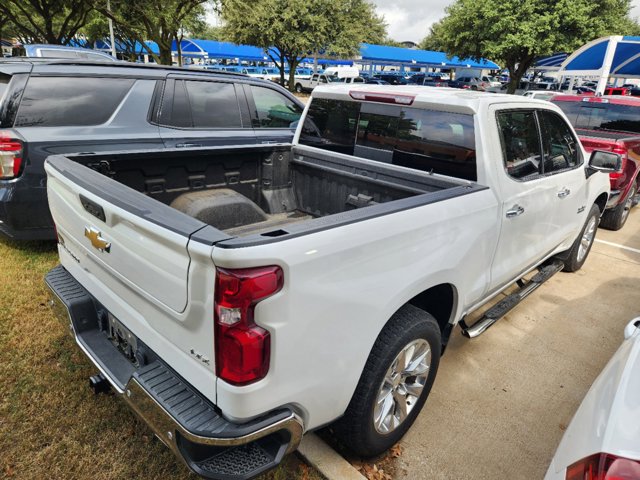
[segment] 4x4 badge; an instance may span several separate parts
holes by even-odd
[[[84,235],[91,241],[92,246],[102,252],[110,253],[111,243],[107,241],[101,237],[101,232],[93,227],[85,227]]]

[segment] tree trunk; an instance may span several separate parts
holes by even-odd
[[[158,45],[160,53],[159,58],[159,63],[163,65],[167,65],[171,66],[172,64],[172,60],[171,49],[170,47],[168,48]]]
[[[519,60],[517,69],[515,66],[515,62],[508,62],[507,67],[509,70],[510,75],[510,79],[507,94],[514,94],[519,86],[521,80],[524,75],[532,64],[535,57],[533,56],[528,56],[520,59]]]
[[[296,54],[288,58],[288,61],[290,68],[288,84],[288,89],[293,92],[295,88],[295,71],[299,63],[300,63]]]

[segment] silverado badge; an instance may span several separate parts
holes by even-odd
[[[111,243],[107,241],[102,237],[100,231],[93,227],[85,227],[84,235],[91,241],[92,246],[102,252],[110,253]]]

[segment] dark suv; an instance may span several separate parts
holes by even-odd
[[[46,177],[43,166],[45,158],[51,154],[158,148],[178,148],[257,143],[289,143],[304,105],[288,92],[274,83],[243,75],[117,62],[104,63],[46,59],[0,59],[0,234],[18,240],[53,239],[55,234],[46,199]]]

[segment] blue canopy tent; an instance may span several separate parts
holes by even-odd
[[[378,45],[365,44],[361,45],[361,56],[360,63],[371,65],[410,67],[466,68],[474,68],[495,70],[500,68],[496,63],[486,60],[477,61],[470,59],[461,59],[457,57],[449,57],[443,52],[430,51]]]
[[[640,37],[632,36],[610,36],[597,39],[578,49],[565,60],[558,72],[564,76],[576,77],[585,76],[597,76],[599,80],[596,92],[602,94],[606,87],[609,77],[620,78],[640,77]]]
[[[222,42],[210,40],[188,39],[183,39],[181,45],[182,55],[186,57],[221,59],[237,59],[247,61],[263,62],[268,60],[268,56],[262,48],[246,45],[238,45],[228,42]],[[177,53],[177,44],[174,40],[172,50]]]
[[[567,53],[555,53],[555,54],[538,58],[533,66],[534,70],[545,71],[551,71],[558,70],[561,66],[563,62],[567,59],[568,55]]]

